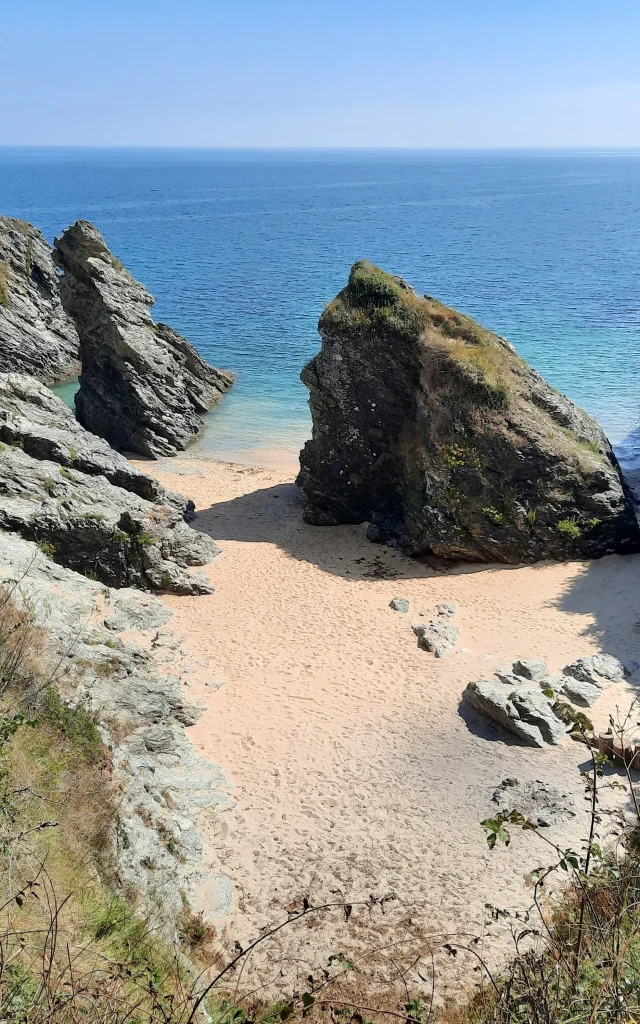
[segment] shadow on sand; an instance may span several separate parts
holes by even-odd
[[[515,567],[511,566],[448,562],[430,557],[414,559],[393,548],[371,543],[366,536],[366,524],[331,527],[317,527],[304,524],[298,491],[294,483],[282,483],[250,492],[198,511],[195,528],[222,543],[229,540],[253,543],[274,543],[295,559],[308,562],[329,573],[352,580],[375,579],[417,579],[445,575],[513,571]]]

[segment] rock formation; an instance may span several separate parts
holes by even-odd
[[[62,308],[59,291],[59,280],[50,248],[40,231],[25,221],[0,216],[0,372],[25,372],[48,384],[76,375],[79,370],[79,340],[73,320]]]
[[[540,689],[533,686],[522,685],[514,687],[489,680],[479,680],[469,684],[463,693],[463,699],[474,711],[498,724],[516,736],[528,745],[543,748],[548,744],[554,745],[560,743],[567,733],[567,728],[555,713],[550,702]]]
[[[592,706],[606,688],[610,687],[615,682],[620,682],[624,680],[627,674],[624,665],[616,658],[610,655],[599,654],[591,657],[582,658],[564,668],[560,686],[561,692],[573,703],[580,706]]]
[[[431,297],[420,298],[403,279],[391,276],[364,262],[353,266],[347,286],[324,311],[319,322],[322,351],[304,368],[302,379],[309,389],[314,434],[302,451],[300,476],[306,522],[318,525],[369,522],[369,539],[396,544],[412,555],[432,554],[451,559],[520,563],[547,558],[596,557],[609,552],[631,552],[640,549],[640,530],[612,448],[597,423],[553,388],[521,358],[507,341]]]
[[[626,666],[616,657],[604,653],[581,658],[564,668],[561,676],[551,673],[544,659],[520,659],[507,666],[500,667],[494,673],[499,682],[485,679],[469,683],[463,693],[463,701],[482,716],[502,726],[529,744],[542,747],[560,742],[567,731],[563,709],[567,700],[579,707],[592,706],[606,688],[623,681],[637,670],[637,662]]]
[[[168,326],[153,321],[148,311],[154,300],[109,251],[99,231],[86,221],[78,221],[55,240],[55,260],[64,273],[60,285],[63,306],[75,321],[80,338],[82,370],[75,401],[78,419],[86,428],[108,440],[117,449],[155,458],[170,455],[184,449],[202,431],[202,415],[215,404],[233,381],[232,374],[210,367],[187,341]]]
[[[169,618],[169,612],[155,597],[130,590],[112,590],[49,560],[36,545],[13,534],[0,532],[0,584],[8,588],[14,603],[27,609],[46,640],[44,673],[68,705],[81,704],[99,719],[102,737],[110,751],[110,776],[117,793],[118,818],[114,832],[117,878],[124,891],[137,894],[141,906],[170,939],[176,938],[176,927],[187,900],[195,900],[195,890],[202,873],[203,838],[198,824],[202,812],[228,801],[223,773],[216,765],[202,760],[186,737],[184,726],[194,724],[201,712],[185,699],[186,673],[167,675],[166,654],[156,630]],[[162,643],[175,651],[181,644],[165,627],[162,631]],[[221,875],[208,881],[224,894],[230,883]],[[126,643],[117,634],[127,631]]]
[[[0,374],[0,527],[36,541],[55,561],[117,588],[132,586],[186,594],[211,592],[213,588],[205,575],[188,573],[185,567],[207,564],[219,551],[212,539],[190,528],[185,520],[193,518],[193,503],[169,491],[137,470],[103,441],[81,428],[66,405],[35,379],[17,374]]]

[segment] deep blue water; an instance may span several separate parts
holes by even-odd
[[[0,211],[35,222],[49,239],[80,216],[95,222],[116,254],[157,298],[154,316],[171,324],[194,343],[208,360],[238,373],[237,385],[210,419],[205,444],[219,453],[264,446],[298,447],[309,431],[305,389],[298,380],[299,369],[318,348],[317,319],[323,307],[345,283],[350,265],[363,256],[406,278],[417,287],[470,314],[508,338],[546,378],[596,417],[619,446],[640,424],[640,152],[409,152],[405,153],[38,150],[0,149]]]

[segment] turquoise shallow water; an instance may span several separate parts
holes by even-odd
[[[315,326],[323,306],[345,282],[351,263],[362,256],[408,278],[415,286],[469,313],[510,340],[547,379],[598,418],[624,457],[633,462],[640,448],[640,340],[640,152],[408,153],[18,150],[0,149],[1,211],[35,222],[49,238],[80,216],[93,220],[113,250],[157,297],[154,315],[184,333],[211,362],[237,372],[237,384],[209,419],[203,444],[212,453],[242,453],[260,446],[295,451],[310,431],[305,390],[297,378],[301,367],[318,348]]]

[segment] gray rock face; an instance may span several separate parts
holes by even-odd
[[[563,677],[563,681],[560,688],[562,694],[572,703],[582,707],[589,707],[593,706],[602,693],[602,687],[595,685],[588,681],[584,680],[580,680],[570,677]]]
[[[298,483],[302,490],[305,521],[317,525],[369,522],[369,538],[398,546],[411,555],[433,554],[447,559],[517,563],[553,558],[597,557],[610,552],[632,552],[640,549],[640,530],[612,448],[597,423],[547,384],[516,352],[508,342],[431,297],[417,295],[406,282],[362,261],[352,268],[348,284],[325,309],[318,324],[322,349],[300,375],[308,390],[314,432],[301,453]]]
[[[17,445],[28,455],[37,460],[48,460],[68,469],[73,469],[88,475],[103,476],[112,484],[152,502],[164,505],[174,505],[186,514],[187,519],[193,512],[193,503],[168,491],[155,480],[139,471],[122,455],[112,449],[106,441],[82,427],[68,407],[47,388],[25,375],[0,373],[0,441],[7,445]]]
[[[183,594],[210,593],[213,588],[205,575],[185,572],[187,566],[207,564],[219,551],[213,540],[189,528],[184,517],[193,517],[193,505],[180,496],[170,493],[132,467],[104,443],[79,426],[66,406],[35,380],[19,375],[0,375],[0,528],[17,531],[26,538],[35,540],[60,563],[117,588],[134,586]]]
[[[202,431],[202,414],[212,407],[233,382],[232,374],[210,367],[187,341],[168,326],[154,323],[148,311],[154,299],[111,254],[98,230],[86,221],[78,221],[55,240],[55,261],[64,272],[60,286],[63,306],[76,324],[80,340],[82,370],[75,402],[79,421],[91,431],[107,439],[115,448],[154,458],[170,455],[184,449]]]
[[[514,688],[487,680],[479,680],[468,685],[463,693],[463,700],[476,712],[500,725],[531,746],[543,748],[547,745],[560,743],[566,734],[566,727],[555,714],[549,701],[538,688],[523,686]]]
[[[605,688],[609,687],[614,682],[623,681],[626,673],[623,664],[616,658],[610,655],[600,654],[590,657],[582,658],[563,668],[562,691],[572,702],[581,706],[592,706]]]
[[[59,280],[52,257],[51,249],[39,230],[24,221],[0,216],[0,372],[20,372],[30,374],[44,383],[53,383],[76,375],[79,370],[79,341],[74,322],[63,309],[60,299]]]
[[[47,669],[66,703],[81,703],[98,716],[104,741],[110,749],[119,816],[114,836],[119,880],[124,888],[138,893],[141,904],[166,935],[174,940],[184,896],[194,901],[196,885],[202,881],[202,837],[199,825],[200,816],[228,802],[225,778],[219,766],[201,759],[186,737],[183,727],[196,721],[200,711],[185,700],[183,678],[166,676],[154,652],[117,638],[117,631],[147,629],[150,622],[164,621],[165,609],[155,597],[130,591],[113,591],[47,559],[33,543],[0,531],[0,584],[11,584],[13,600],[30,609],[36,623],[45,629]]]
[[[418,638],[418,645],[426,651],[434,653],[437,658],[443,657],[452,650],[457,642],[459,627],[448,621],[443,616],[435,620],[431,620],[425,624],[412,624],[412,630]]]
[[[541,780],[522,782],[514,778],[507,778],[502,781],[492,795],[491,802],[498,812],[507,813],[515,809],[539,827],[546,827],[573,819],[576,815],[574,800],[569,792],[564,792]]]
[[[404,598],[395,598],[391,600],[389,607],[394,610],[401,613],[406,614],[409,610],[410,604],[408,600]]]
[[[513,662],[513,673],[516,675],[526,679],[538,682],[542,681],[548,677],[549,673],[547,662],[543,659],[521,659]]]

